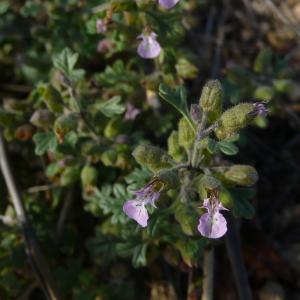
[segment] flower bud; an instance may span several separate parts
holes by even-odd
[[[178,132],[176,131],[172,131],[170,136],[169,137],[167,143],[168,141],[168,152],[175,160],[180,161],[183,155],[183,150],[180,146],[178,140]]]
[[[97,180],[98,176],[98,172],[96,168],[92,166],[88,165],[85,165],[81,171],[80,178],[81,176],[81,182],[84,189],[92,187],[96,185]]]
[[[63,103],[62,98],[59,92],[51,85],[47,85],[42,88],[43,92],[43,99],[45,102],[49,110],[56,113],[62,113],[63,109]]]
[[[251,103],[241,103],[229,109],[223,113],[220,119],[220,126],[214,131],[219,139],[223,139],[228,137],[236,133],[241,129],[248,125],[253,119],[256,115],[255,105]]]
[[[195,133],[190,126],[188,122],[185,118],[181,118],[178,125],[178,141],[179,145],[185,148],[187,152],[191,147],[192,147],[195,140]]]
[[[258,174],[254,167],[247,165],[235,165],[231,167],[230,167],[228,171],[226,171],[224,175],[227,180],[231,183],[243,186],[250,186],[256,183],[258,179]]]
[[[207,198],[209,190],[210,191],[218,190],[221,186],[221,184],[219,180],[213,176],[211,175],[206,175],[206,174],[196,178],[194,184],[198,191],[202,199],[203,199]]]
[[[191,104],[190,109],[190,115],[192,119],[195,123],[199,122],[201,119],[201,113],[200,108],[198,104]]]
[[[36,110],[32,115],[30,119],[30,122],[37,127],[40,128],[46,129],[52,126],[54,121],[54,114],[51,112],[45,109],[38,109],[40,110]]]
[[[170,170],[166,169],[162,169],[164,170],[159,171],[157,175],[156,174],[157,179],[165,184],[164,190],[170,189],[174,189],[179,187],[180,183],[179,178],[177,172]]]
[[[60,182],[62,186],[66,186],[71,184],[77,181],[80,177],[80,167],[77,165],[73,166],[66,167],[66,168],[62,173],[61,175]]]
[[[136,160],[140,165],[148,167],[151,171],[156,172],[162,169],[166,168],[171,167],[170,163],[169,163],[172,159],[165,151],[158,147],[157,147],[150,145],[141,145],[136,148],[135,149],[132,154]]]
[[[175,66],[177,72],[179,76],[180,77],[184,79],[193,79],[197,77],[199,71],[197,67],[189,61],[184,58],[180,58],[178,62]]]
[[[77,118],[75,114],[69,113],[71,114],[65,115],[63,115],[56,119],[55,123],[54,124],[55,132],[57,135],[60,142],[62,142],[64,139],[65,134],[66,134],[73,130],[77,128]]]
[[[200,107],[201,107],[204,112],[218,112],[221,110],[223,94],[223,91],[221,83],[217,80],[209,80],[205,85],[202,90],[201,96],[199,102]]]

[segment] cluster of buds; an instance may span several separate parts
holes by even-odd
[[[216,166],[211,156],[212,152],[202,152],[206,144],[205,142],[210,134],[214,134],[217,139],[221,140],[231,136],[247,125],[257,116],[266,116],[267,110],[263,102],[249,103],[241,103],[222,113],[222,106],[223,90],[220,82],[216,80],[211,80],[203,88],[199,103],[191,106],[189,119],[184,116],[178,123],[178,131],[173,131],[168,139],[168,153],[161,148],[150,145],[139,145],[132,154],[139,164],[146,167],[156,175],[153,180],[140,190],[134,192],[137,198],[126,201],[123,207],[125,214],[143,227],[147,227],[149,217],[147,209],[148,205],[157,208],[156,203],[162,193],[169,189],[181,189],[177,196],[182,203],[175,209],[175,218],[180,224],[183,231],[190,235],[197,230],[202,236],[212,239],[220,238],[227,233],[227,224],[224,212],[232,208],[236,211],[236,201],[231,195],[227,198],[230,188],[241,187],[248,187],[254,185],[258,179],[258,174],[253,166],[243,165],[234,165],[227,161],[224,166]],[[198,226],[193,223],[198,213],[193,202],[201,200],[201,204],[197,206],[202,208],[199,218]],[[211,137],[210,141],[218,146],[226,143],[223,141],[218,141]],[[188,222],[190,227],[185,226]],[[187,216],[186,211],[190,211]]]

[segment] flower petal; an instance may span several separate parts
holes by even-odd
[[[221,213],[217,212],[213,214],[206,213],[201,216],[199,220],[198,230],[203,236],[214,239],[222,237],[227,231],[227,222],[223,215]]]
[[[159,4],[163,7],[167,9],[169,9],[175,6],[179,0],[159,0]]]
[[[161,47],[159,43],[151,36],[147,36],[146,38],[145,36],[138,46],[137,52],[142,58],[151,59],[156,57],[159,56],[161,49]]]
[[[143,202],[134,200],[129,200],[124,203],[123,208],[124,213],[130,218],[136,221],[140,226],[145,227],[147,226],[147,222],[149,218],[147,210]]]

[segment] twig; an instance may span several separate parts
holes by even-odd
[[[23,237],[26,251],[29,261],[34,272],[47,298],[51,300],[59,300],[58,292],[54,283],[50,270],[42,253],[39,246],[34,232],[27,217],[24,205],[15,183],[9,163],[7,155],[1,129],[0,131],[0,164],[1,170],[3,174],[6,185],[10,194],[12,203],[15,209],[18,221],[23,233]]]
[[[225,237],[227,253],[230,261],[233,272],[235,282],[238,293],[239,299],[246,300],[251,300],[252,298],[250,286],[248,281],[247,274],[243,261],[242,255],[241,254],[241,250],[240,241],[237,234],[234,221],[229,214],[227,219],[228,223],[228,231]]]
[[[47,185],[33,186],[28,188],[27,191],[29,193],[36,193],[44,191],[47,191],[55,188],[59,185],[53,184],[45,184]]]
[[[214,248],[210,248],[212,249],[206,249],[204,253],[203,268],[203,276],[204,276],[202,288],[202,295],[201,300],[213,300],[213,291],[214,271]]]

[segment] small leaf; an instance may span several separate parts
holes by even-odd
[[[39,132],[34,135],[33,140],[35,144],[35,153],[38,155],[42,155],[47,151],[49,150],[53,152],[57,145],[57,141],[54,133],[52,132],[45,133],[41,132]]]
[[[64,73],[68,76],[70,76],[71,73],[74,68],[75,65],[78,60],[78,55],[77,53],[73,53],[71,49],[67,48],[64,48],[62,52],[53,58],[53,63],[56,68]]]
[[[160,84],[159,89],[159,94],[164,100],[170,104],[182,114],[186,119],[193,130],[196,131],[195,128],[193,121],[192,121],[188,111],[187,102],[187,96],[185,88],[182,86],[176,87],[175,89],[171,89],[171,88],[164,84]]]
[[[239,150],[237,146],[230,142],[226,141],[220,141],[222,142],[218,142],[218,146],[221,152],[222,151],[224,154],[229,155],[235,155],[237,154]]]
[[[132,263],[135,268],[143,266],[146,266],[147,262],[146,258],[146,254],[147,244],[143,244],[135,247],[133,252]]]
[[[75,81],[80,79],[84,77],[85,71],[82,69],[74,69],[76,62],[77,64],[78,58],[78,53],[74,53],[71,49],[67,48],[63,48],[65,49],[59,54],[55,56],[54,55],[53,62],[54,66],[63,73],[70,79],[74,80]]]
[[[105,116],[110,118],[111,117],[115,115],[118,115],[124,112],[125,110],[125,106],[122,104],[120,104],[121,98],[120,96],[114,96],[109,100],[105,102],[99,103],[95,105],[95,108],[101,111]]]
[[[212,154],[216,153],[216,152],[218,149],[218,143],[214,140],[210,138],[208,138],[207,146],[207,150]]]

